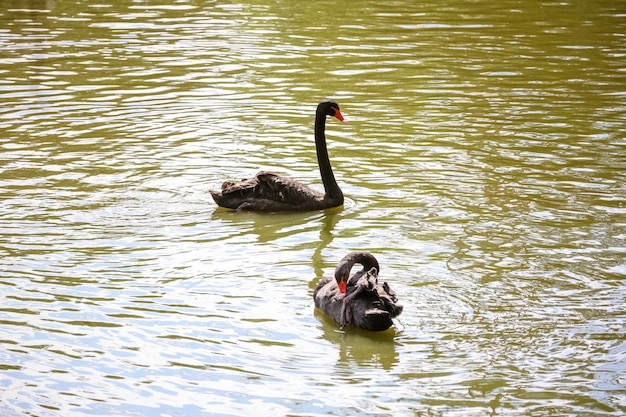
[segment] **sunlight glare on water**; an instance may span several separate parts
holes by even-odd
[[[625,324],[626,230],[624,59],[626,25],[619,1],[386,2],[352,1],[215,3],[190,0],[94,2],[47,0],[10,0],[0,4],[0,333],[0,416],[386,415],[481,416],[622,415],[626,410],[626,328]],[[207,190],[267,168],[321,189],[313,139],[314,106],[325,97],[337,100],[349,124],[327,120],[330,160],[346,199],[345,207],[318,212],[261,214],[217,209]],[[405,310],[389,331],[374,333],[340,327],[313,307],[312,291],[321,276],[332,274],[337,262],[351,250],[369,250],[381,263],[380,277],[394,288]]]

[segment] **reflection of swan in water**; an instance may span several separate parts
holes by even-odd
[[[315,277],[318,277],[323,275],[324,261],[322,255],[322,253],[327,246],[333,241],[334,237],[333,233],[336,226],[341,217],[338,209],[324,210],[324,216],[321,220],[322,226],[319,230],[319,236],[318,243],[312,255],[312,262],[315,273]],[[315,278],[309,284],[311,289],[315,288],[316,282]]]
[[[349,332],[338,330],[334,321],[320,310],[316,309],[315,316],[321,324],[322,337],[329,342],[338,347],[338,354],[337,363],[347,364],[352,362],[370,367],[374,364],[381,367],[386,370],[390,369],[398,363],[399,357],[396,347],[396,338],[401,331],[394,327],[385,331],[377,332],[373,332],[356,328],[352,328]],[[345,369],[341,367],[336,370]]]
[[[378,281],[379,264],[374,256],[367,252],[351,252],[340,261],[335,270],[335,277],[325,277],[321,279],[314,291],[315,306],[325,312],[342,326],[351,325],[374,331],[380,331],[388,329],[393,324],[392,319],[402,312],[403,307],[397,304],[397,296],[385,281],[381,285]],[[364,268],[350,276],[350,271],[355,263],[361,264]]]
[[[286,212],[279,215],[253,212],[240,212],[221,210],[212,210],[211,219],[214,223],[213,230],[219,240],[236,239],[237,241],[255,239],[260,245],[299,236],[303,239],[307,236],[313,235],[322,228],[326,228],[326,216],[340,211],[340,208],[314,212]],[[315,237],[305,248],[313,250],[321,244]]]
[[[317,108],[314,130],[317,155],[320,172],[325,191],[324,193],[314,190],[299,182],[267,171],[258,172],[255,177],[237,182],[227,181],[223,183],[220,191],[210,190],[212,197],[219,206],[232,209],[258,211],[309,211],[318,210],[341,206],[344,202],[344,196],[335,179],[331,166],[326,145],[325,126],[327,116],[332,116],[343,122],[343,117],[336,102],[328,100],[320,102]]]

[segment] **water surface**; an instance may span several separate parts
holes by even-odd
[[[9,416],[388,415],[503,416],[620,415],[626,412],[626,291],[625,80],[626,22],[621,2],[436,1],[431,3],[352,1],[214,3],[190,0],[101,2],[17,0],[0,5],[0,347],[0,414]],[[327,133],[334,170],[347,199],[344,208],[308,213],[262,214],[218,210],[206,190],[268,168],[321,189],[312,135],[314,108],[324,97],[338,100],[349,125],[328,120]],[[405,307],[392,330],[375,334],[340,328],[313,308],[312,288],[350,250],[370,250],[381,263],[381,277],[392,285]]]

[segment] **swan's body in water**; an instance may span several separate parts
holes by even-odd
[[[392,318],[396,317],[402,312],[403,307],[397,303],[397,298],[395,293],[385,281],[381,285],[378,281],[379,264],[374,256],[367,252],[351,252],[340,261],[335,270],[335,277],[323,277],[314,290],[314,298],[315,306],[323,311],[342,326],[351,325],[374,331],[380,331],[388,329],[392,324]],[[360,263],[364,268],[350,276],[350,271],[355,263]]]
[[[332,116],[343,122],[343,117],[336,102],[328,100],[320,102],[317,108],[314,130],[317,155],[320,172],[325,191],[324,193],[314,190],[299,182],[267,171],[258,172],[255,177],[237,182],[227,181],[222,184],[221,191],[210,190],[211,195],[217,204],[222,207],[239,210],[264,211],[309,211],[341,206],[344,201],[344,196],[335,179],[331,166],[326,145],[325,130],[326,116]]]

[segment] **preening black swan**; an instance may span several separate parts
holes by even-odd
[[[255,177],[237,182],[227,181],[222,184],[221,191],[210,190],[211,195],[217,204],[222,207],[239,210],[264,211],[309,211],[341,206],[344,201],[344,196],[335,179],[330,162],[327,149],[325,134],[326,116],[333,116],[344,123],[344,119],[336,102],[328,100],[320,102],[317,108],[314,131],[318,163],[325,193],[314,190],[295,180],[280,176],[272,172],[264,171],[257,173]]]
[[[392,318],[396,317],[403,311],[403,306],[398,304],[396,294],[385,281],[381,285],[378,281],[379,265],[375,257],[368,252],[361,251],[350,253],[341,259],[335,270],[335,277],[323,277],[314,290],[314,298],[315,306],[323,311],[342,326],[351,325],[374,331],[383,331],[392,326]],[[350,271],[355,263],[361,264],[364,268],[350,276]]]

